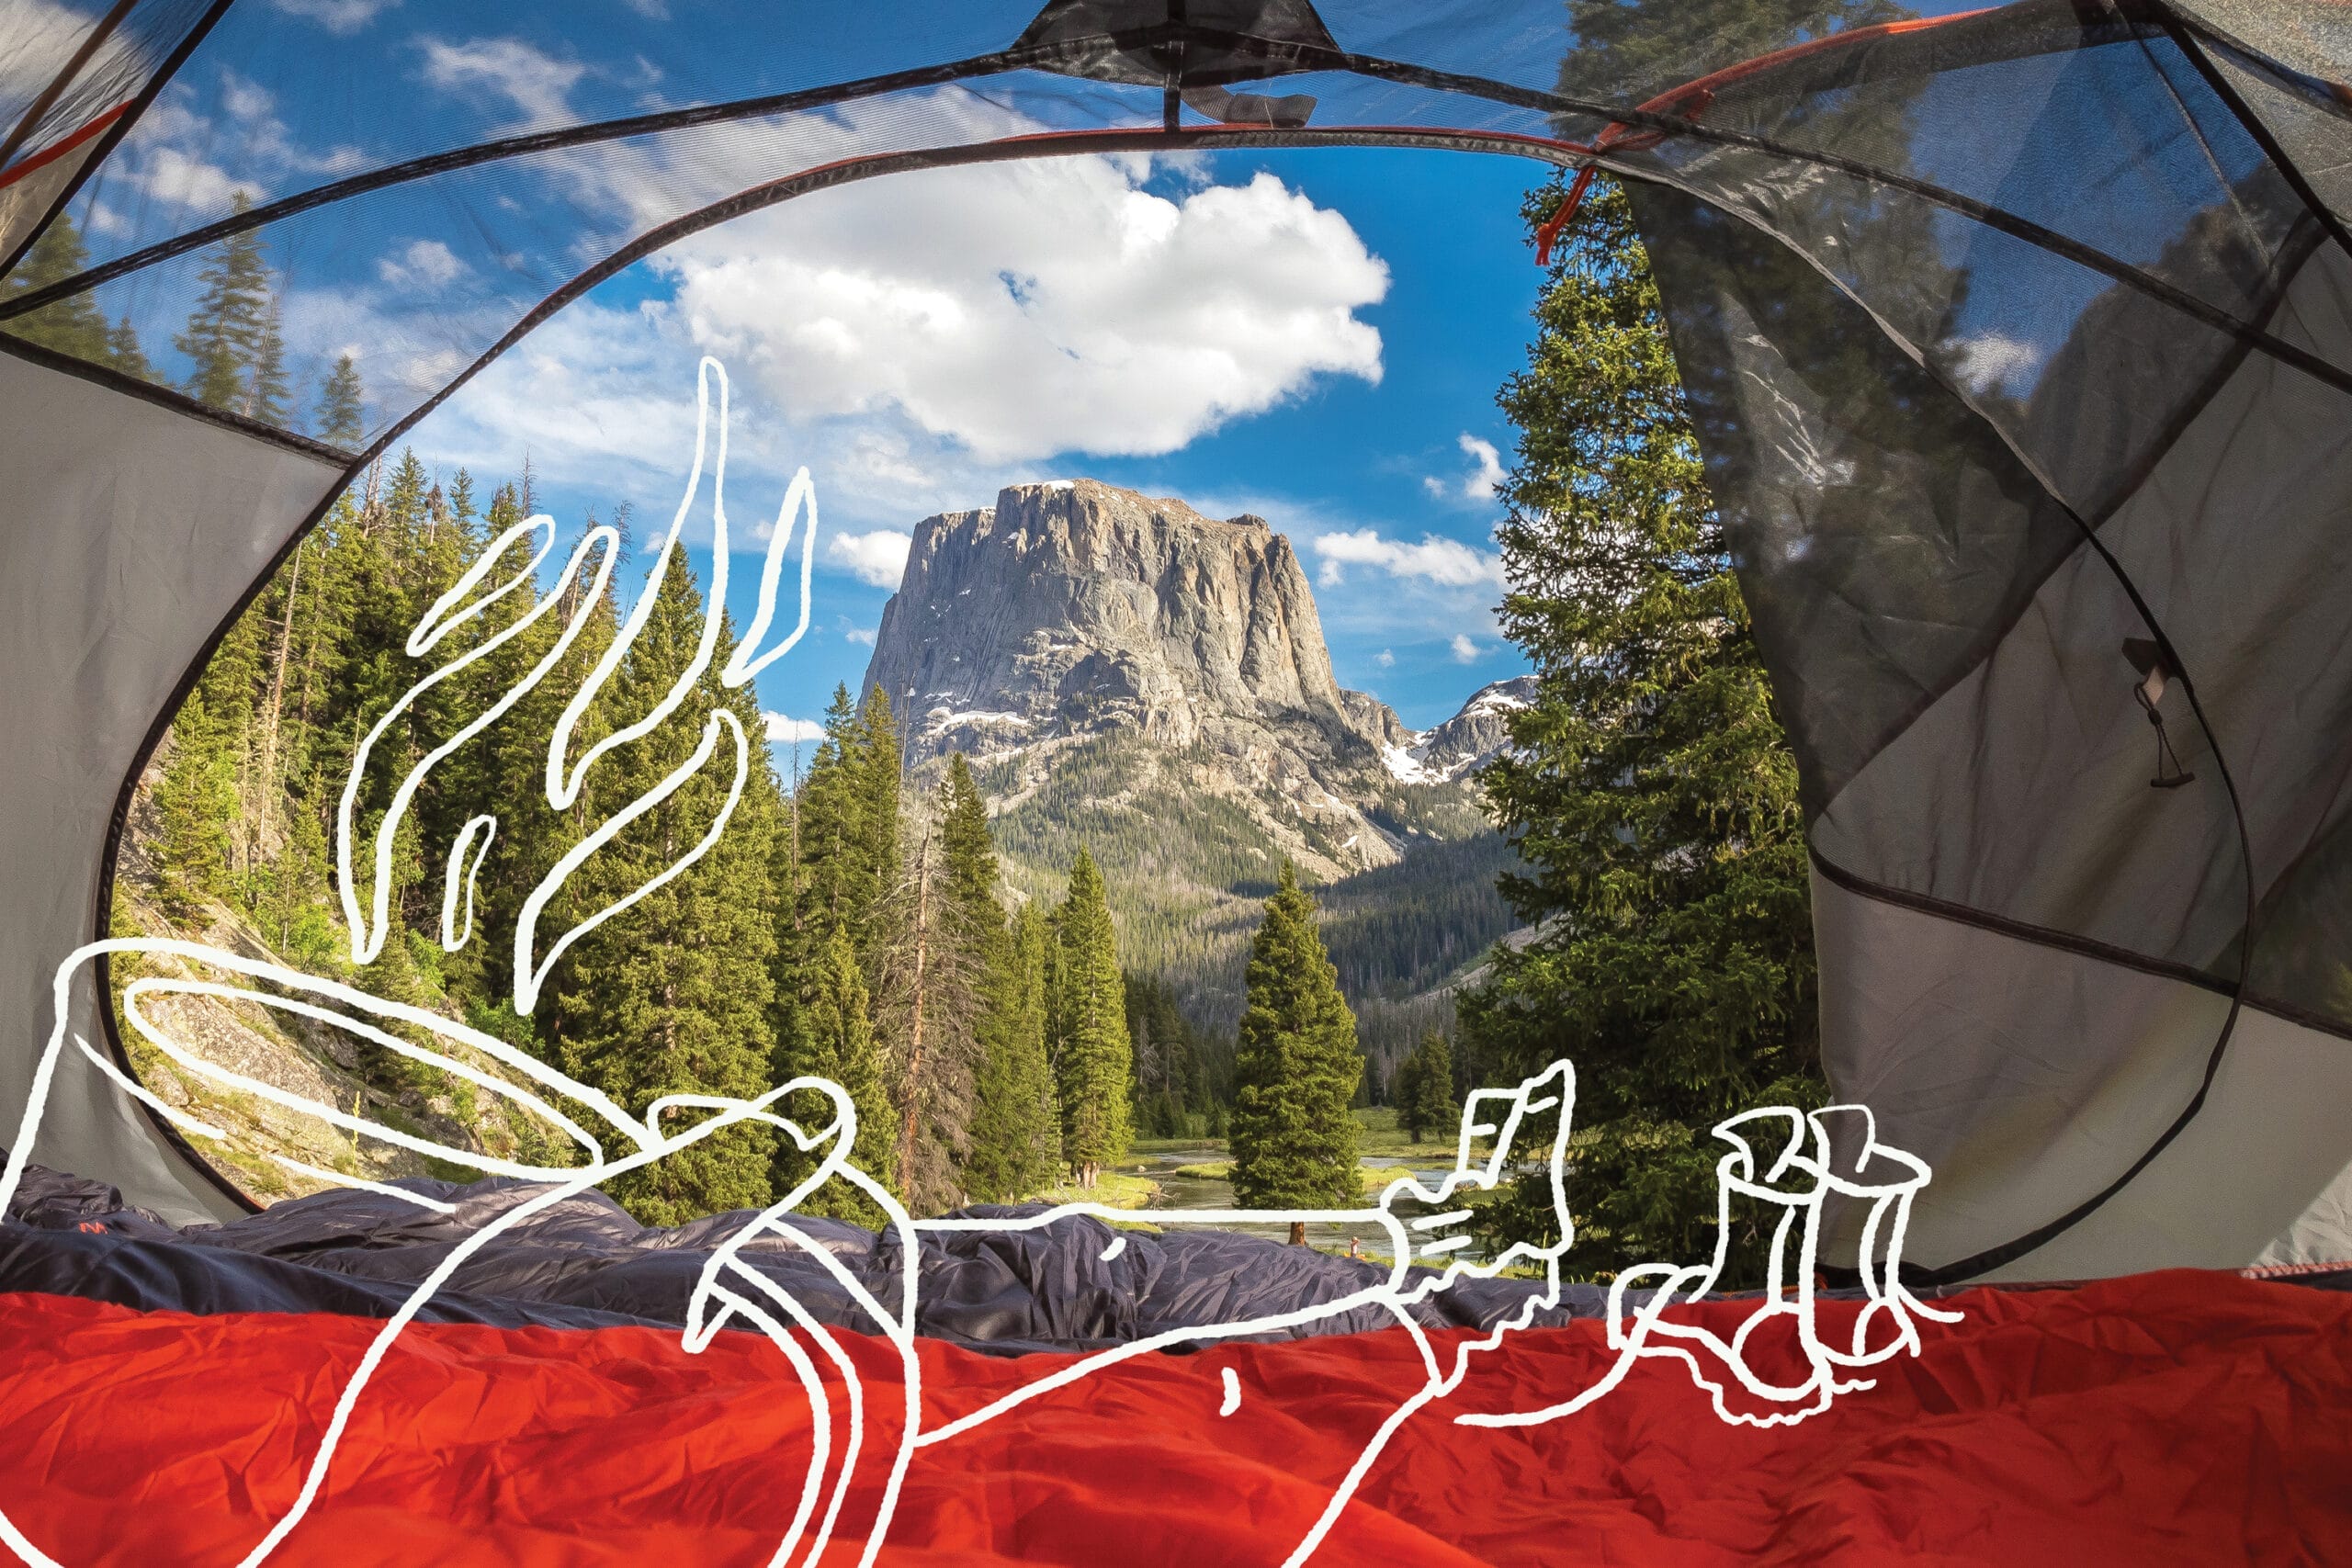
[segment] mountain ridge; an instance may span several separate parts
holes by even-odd
[[[992,506],[939,513],[916,525],[900,585],[885,610],[863,687],[886,691],[899,713],[911,773],[927,778],[962,750],[989,802],[1009,881],[1022,895],[1050,897],[1080,841],[1103,861],[1130,964],[1180,981],[1199,1022],[1223,1028],[1238,1016],[1249,932],[1283,858],[1346,907],[1348,879],[1418,866],[1404,881],[1476,947],[1510,928],[1509,915],[1491,887],[1500,842],[1483,816],[1473,775],[1507,739],[1502,722],[1527,694],[1514,682],[1491,682],[1442,726],[1416,732],[1376,697],[1338,684],[1308,578],[1289,539],[1254,513],[1215,520],[1184,503],[1083,479],[1004,488]],[[1457,942],[1426,943],[1390,921],[1326,919],[1335,942],[1359,932],[1363,952],[1334,951],[1358,1010],[1424,996],[1435,974],[1466,960]]]

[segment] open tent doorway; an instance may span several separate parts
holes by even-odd
[[[25,701],[6,880],[28,890],[0,931],[28,1012],[6,1071],[30,1095],[57,962],[102,920],[110,812],[226,619],[365,462],[566,301],[688,232],[844,181],[918,168],[1072,152],[1368,143],[1515,152],[1630,181],[1743,575],[1797,744],[1812,825],[1830,1074],[1942,1173],[1914,1232],[1914,1253],[1959,1275],[2315,1258],[2339,1251],[2332,1100],[2344,1007],[2331,846],[2342,820],[2335,544],[2346,243],[2330,171],[2342,126],[2325,43],[2284,9],[2010,7],[1761,41],[1675,29],[1574,50],[1510,12],[1284,4],[1214,8],[1066,5],[823,29],[792,71],[679,65],[693,107],[637,110],[615,76],[503,73],[503,135],[468,141],[397,117],[362,125],[379,32],[334,58],[347,97],[296,90],[319,59],[227,6],[130,6],[20,46],[54,67],[15,116],[6,242],[18,267],[56,213],[76,221],[87,254],[0,308],[0,323],[79,310],[105,327],[76,347],[10,351],[11,462],[43,527],[9,532],[7,576],[32,595],[6,635]],[[324,446],[279,398],[215,408],[143,376],[125,344],[201,294],[214,246],[257,235],[286,263],[355,244],[438,294],[363,345],[380,400],[349,446]],[[57,1156],[183,1213],[220,1199],[86,1060],[41,1077]],[[302,103],[357,136],[308,173],[287,163],[282,107]],[[247,115],[199,115],[176,93],[234,45]],[[426,51],[429,82],[487,82],[484,56]],[[69,981],[66,1032],[107,1033],[89,980]],[[254,172],[250,187],[195,181],[189,147]],[[595,210],[581,172],[614,175],[628,201]],[[2256,1169],[2229,1152],[2256,1126],[2269,1156]],[[90,645],[57,620],[141,633]]]

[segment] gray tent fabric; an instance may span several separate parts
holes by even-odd
[[[193,660],[306,518],[342,480],[341,467],[263,436],[198,420],[8,351],[0,357],[0,986],[12,1002],[0,1016],[0,1101],[13,1128],[52,1027],[51,984],[62,961],[97,932],[109,824],[129,773]],[[153,1121],[70,1047],[58,1066],[33,1156],[119,1185],[131,1201],[182,1221],[227,1217],[242,1212],[215,1181],[174,1147]],[[72,989],[68,1030],[107,1050],[107,1024],[86,964]]]
[[[173,1229],[105,1185],[34,1167],[0,1226],[0,1289],[77,1295],[146,1310],[311,1312],[388,1317],[463,1237],[547,1189],[500,1178],[463,1186],[418,1178],[396,1185],[453,1206],[446,1215],[373,1191],[333,1191],[290,1200],[227,1224]],[[916,1332],[997,1353],[1103,1348],[1182,1329],[1212,1329],[1336,1301],[1385,1280],[1387,1268],[1263,1238],[1211,1231],[1119,1231],[1080,1213],[1026,1231],[922,1234]],[[715,1214],[675,1228],[647,1228],[593,1190],[532,1214],[467,1261],[424,1309],[423,1320],[567,1327],[685,1324],[694,1288],[714,1248],[757,1216],[749,1211]],[[763,1236],[738,1256],[787,1290],[821,1323],[870,1334],[882,1329],[833,1277],[792,1241]],[[887,1310],[898,1310],[905,1275],[898,1238],[831,1219],[794,1215],[789,1222],[842,1263]],[[1545,1287],[1532,1280],[1464,1278],[1408,1309],[1424,1327],[1487,1329],[1518,1314]],[[1388,1309],[1366,1305],[1256,1337],[1274,1340],[1394,1327]],[[1558,1305],[1536,1311],[1541,1325],[1601,1314],[1606,1292],[1587,1284],[1564,1288]],[[1036,1215],[1042,1207],[976,1206],[958,1214],[977,1218]]]
[[[949,7],[879,0],[816,13],[815,49],[662,61],[669,109],[650,113],[591,75],[567,116],[505,141],[457,148],[423,111],[368,128],[379,163],[239,211],[152,204],[108,226],[82,222],[92,269],[0,306],[0,326],[78,294],[160,344],[195,299],[207,246],[248,231],[278,254],[390,254],[431,208],[461,281],[373,322],[358,363],[374,400],[371,453],[591,284],[707,224],[842,180],[981,159],[1089,151],[1408,143],[1603,166],[1633,185],[1715,498],[1796,753],[1815,857],[1825,1062],[1837,1095],[1865,1101],[1937,1170],[1907,1252],[1943,1273],[2057,1277],[2190,1263],[2352,1258],[2352,1119],[2339,1114],[2352,1033],[2352,38],[2334,8],[2268,0],[2037,0],[1843,32],[1726,36],[1661,0],[1620,8],[1640,48],[1580,47],[1552,0],[996,0]],[[97,927],[108,816],[182,679],[230,610],[356,459],[239,432],[177,394],[13,353],[0,356],[0,667],[11,747],[0,759],[0,984],[17,1010],[0,1040],[0,1110],[20,1100],[48,1022],[50,969]],[[321,53],[257,5],[141,0],[136,49],[104,56],[112,85],[41,112],[25,148],[52,149],[117,92],[152,96],[177,61],[230,61],[264,93],[300,73],[393,72],[384,29]],[[105,1179],[175,1222],[226,1211],[200,1171],[83,1065],[67,1064],[36,1157]],[[89,217],[113,173],[96,141],[81,161],[0,152],[12,233],[40,197]],[[649,177],[624,217],[546,177],[625,147]],[[225,128],[206,156],[234,178],[254,153]],[[96,1042],[108,1021],[85,987],[71,1023]]]
[[[2228,998],[2210,988],[1854,892],[1816,874],[1813,891],[1821,950],[1838,963],[1837,1007],[1825,1010],[1824,1061],[1844,1091],[1873,1108],[1883,1137],[1924,1157],[1938,1173],[1916,1202],[1906,1251],[1930,1260],[1994,1247],[2016,1233],[2018,1214],[2053,1215],[2130,1164],[2196,1091],[2206,1055],[2228,1010]],[[2041,1249],[1990,1273],[1991,1279],[2091,1278],[2166,1265],[2226,1268],[2343,1261],[2352,1203],[2342,1108],[2352,1101],[2352,1052],[2340,1038],[2249,1007],[2241,1016],[2208,1101],[2179,1138],[2107,1205]],[[2005,977],[1998,988],[1973,983],[1988,973]],[[2086,1040],[2108,1044],[2098,1055],[2078,1048]]]
[[[1909,1255],[1935,1269],[2062,1277],[2172,1265],[2352,1258],[2343,1201],[2352,1122],[2304,1114],[2352,1085],[2352,897],[2344,847],[2352,813],[2352,547],[2339,523],[2352,506],[2352,254],[2197,64],[2186,33],[2118,14],[2098,28],[2031,3],[1885,43],[1837,66],[1838,107],[1808,119],[1829,67],[1806,60],[1746,78],[1709,110],[1834,147],[1896,133],[2017,151],[1971,187],[2062,231],[2048,244],[1980,230],[1951,244],[1949,211],[1831,169],[1780,179],[1748,149],[1686,156],[1677,183],[1636,187],[1713,483],[1798,757],[1814,852],[1826,1064],[1838,1096],[1864,1101],[1938,1172],[1910,1234]],[[2041,19],[2043,47],[1985,64],[1967,102],[1943,97],[1938,56],[1962,30]],[[2102,275],[2059,243],[2134,225],[2141,276]],[[2167,127],[2161,152],[2112,134],[2126,109]],[[2082,184],[2129,189],[2068,211],[2064,200]],[[2052,92],[2073,75],[2104,113]],[[1997,130],[1955,125],[1962,107]]]

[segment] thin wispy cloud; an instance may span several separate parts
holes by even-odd
[[[1483,502],[1492,500],[1508,476],[1495,444],[1464,431],[1457,438],[1458,448],[1471,460],[1468,472],[1454,477],[1425,476],[1422,481],[1424,490],[1434,498]]]
[[[273,8],[284,14],[310,20],[333,34],[346,35],[358,31],[380,13],[397,7],[401,0],[268,0]]]
[[[582,63],[559,60],[517,39],[479,39],[458,42],[430,37],[421,39],[424,78],[428,85],[449,94],[494,95],[509,101],[516,115],[501,129],[510,132],[560,126],[572,119],[568,95],[588,70]]]

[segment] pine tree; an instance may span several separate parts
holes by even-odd
[[[1460,1119],[1460,1107],[1454,1097],[1453,1072],[1451,1046],[1444,1033],[1430,1030],[1399,1065],[1392,1091],[1398,1120],[1414,1143],[1449,1136]]]
[[[900,948],[887,967],[899,995],[888,1011],[905,1047],[899,1098],[902,1122],[898,1162],[913,1212],[927,1213],[952,1206],[962,1189],[960,1173],[969,1152],[970,1128],[991,991],[1002,988],[1008,949],[1003,911],[997,900],[998,865],[984,805],[963,756],[955,755],[936,797],[937,832],[926,836],[917,852],[911,915],[899,922]]]
[[[225,770],[218,730],[200,689],[191,694],[174,719],[171,733],[172,750],[153,795],[160,823],[155,852],[157,893],[164,908],[176,921],[193,920],[207,901],[222,896],[228,888],[232,857],[232,827],[238,816],[232,773]]]
[[[819,748],[798,797],[801,865],[800,921],[808,942],[820,943],[837,931],[848,935],[863,958],[870,952],[869,915],[882,890],[882,866],[876,863],[873,849],[885,833],[865,820],[872,795],[865,728],[845,687],[838,686],[825,717],[826,738]],[[889,867],[895,872],[895,819],[886,834],[894,847]]]
[[[107,362],[123,374],[141,380],[154,382],[160,378],[143,352],[127,312],[109,329],[107,336]]]
[[[1024,905],[1013,922],[1000,985],[991,992],[983,1057],[978,1081],[966,1180],[973,1198],[982,1201],[1006,1201],[1028,1196],[1052,1185],[1062,1158],[1059,1101],[1046,1040],[1047,949],[1053,938],[1042,911],[1034,900]]]
[[[753,1099],[770,1085],[774,917],[768,891],[772,836],[781,813],[762,747],[749,749],[755,772],[726,831],[702,860],[577,942],[559,966],[547,1020],[571,1074],[639,1112],[662,1096],[690,1092]],[[763,1206],[769,1199],[775,1135],[748,1123],[708,1137],[613,1183],[612,1193],[648,1224],[673,1224],[718,1210]],[[729,747],[718,757],[574,872],[569,901],[583,913],[644,886],[702,838],[725,797],[732,772]],[[647,710],[682,674],[701,634],[702,601],[693,573],[673,561],[646,626],[613,679],[605,721]],[[682,762],[699,739],[699,728],[672,723],[608,755],[592,774],[585,793],[598,819],[641,795]],[[748,692],[727,690],[707,671],[695,688],[700,707],[728,706],[750,735],[760,718]],[[716,670],[732,638],[723,634]],[[672,1132],[690,1117],[664,1122]]]
[[[288,423],[288,387],[280,321],[281,312],[277,299],[273,296],[262,319],[257,344],[254,355],[250,380],[240,412],[249,418],[281,427]]]
[[[1295,866],[1285,860],[1251,950],[1236,1056],[1236,1101],[1232,1119],[1233,1183],[1238,1202],[1248,1207],[1343,1207],[1361,1201],[1357,1122],[1350,1110],[1363,1070],[1352,1014],[1342,998],[1317,928],[1315,904],[1298,884]],[[1303,1244],[1304,1225],[1294,1225],[1292,1240]]]
[[[23,316],[8,320],[0,329],[27,342],[89,362],[103,364],[115,362],[108,327],[90,293],[71,295]],[[16,269],[0,285],[0,303],[4,303],[81,274],[90,266],[87,250],[69,216],[62,213],[40,233]]]
[[[866,959],[870,981],[879,987],[883,963],[899,952],[913,901],[889,896],[907,890],[901,822],[902,756],[889,697],[877,687],[862,703],[854,729],[854,742],[849,755],[854,833],[850,871],[861,905],[854,916],[854,936]]]
[[[1624,194],[1603,179],[1588,197],[1537,307],[1538,339],[1498,400],[1520,431],[1499,537],[1510,586],[1502,620],[1540,675],[1535,703],[1511,718],[1512,748],[1480,775],[1490,810],[1525,863],[1501,886],[1535,941],[1496,949],[1487,982],[1461,1002],[1465,1042],[1486,1065],[1515,1075],[1566,1055],[1578,1068],[1578,1231],[1570,1266],[1589,1271],[1704,1257],[1713,1246],[1715,1187],[1708,1127],[1760,1098],[1811,1102],[1817,1095],[1807,868],[1795,774],[1703,472],[1651,274]],[[1532,1188],[1486,1212],[1497,1236],[1543,1240],[1550,1207]],[[1557,184],[1531,197],[1530,219],[1541,219],[1561,198]]]
[[[364,393],[361,379],[350,354],[340,355],[322,390],[315,414],[318,435],[325,444],[354,452],[361,446],[365,433]]]
[[[853,1163],[884,1187],[896,1190],[899,1122],[886,1087],[883,1056],[872,1027],[869,1000],[860,963],[845,935],[834,931],[815,954],[802,976],[803,990],[797,1013],[802,1028],[789,1076],[829,1077],[846,1091],[857,1111],[858,1127],[851,1156]],[[869,1199],[843,1184],[831,1182],[802,1205],[802,1211],[876,1224],[880,1215]],[[815,1161],[780,1139],[775,1187],[780,1195],[805,1179]],[[792,1096],[784,1114],[812,1118],[829,1114],[825,1107],[812,1097]]]
[[[1054,920],[1058,949],[1050,1010],[1051,1040],[1062,1113],[1062,1154],[1080,1187],[1096,1185],[1102,1166],[1124,1156],[1131,1139],[1130,1100],[1131,1050],[1125,1026],[1124,985],[1118,963],[1115,935],[1100,872],[1086,847],[1080,847],[1071,870],[1067,895]]]
[[[193,363],[185,389],[199,402],[223,412],[250,412],[268,400],[272,389],[255,375],[273,357],[276,336],[274,295],[265,246],[256,231],[248,230],[228,236],[213,248],[197,277],[202,290],[184,333],[175,339],[175,346]],[[240,190],[232,203],[232,213],[250,211],[251,200]],[[282,400],[282,366],[274,395]]]

